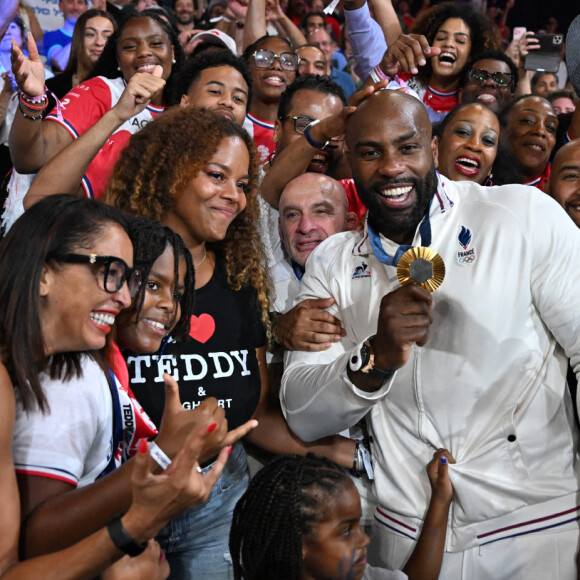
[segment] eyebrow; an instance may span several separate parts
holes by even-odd
[[[119,40],[125,41],[132,40],[134,41],[144,39],[148,40],[156,38],[163,38],[165,35],[161,33],[155,33],[144,37],[138,36],[126,37]]]
[[[229,166],[213,161],[209,161],[207,165],[211,165],[216,166],[221,168],[225,171],[229,173],[231,173],[231,169]],[[249,173],[245,175],[240,177],[240,179],[249,179]]]
[[[207,86],[214,84],[224,88],[226,88],[226,86],[223,82],[215,80],[211,80],[206,83],[206,87]],[[247,96],[248,94],[249,93],[240,87],[234,87],[233,90],[234,91],[242,92],[243,93]]]
[[[457,122],[461,122],[475,126],[477,122],[473,121],[464,119],[459,119],[461,118],[457,119]],[[485,130],[489,130],[493,132],[498,133],[498,131],[492,127],[491,126],[487,126],[486,128],[485,126]]]
[[[558,171],[558,173],[565,171],[572,170],[576,171],[580,170],[580,165],[575,165],[569,164],[561,167]]]
[[[456,36],[462,36],[466,38],[468,38],[468,34],[463,32],[454,32],[453,35]],[[437,33],[437,34],[441,33],[450,34],[450,31],[444,30],[445,29],[440,29]]]

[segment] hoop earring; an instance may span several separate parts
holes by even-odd
[[[493,174],[494,173],[490,173],[483,184],[483,186],[484,186],[488,187],[493,186],[493,180],[492,182]]]

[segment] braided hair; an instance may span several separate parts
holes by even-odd
[[[184,287],[184,293],[180,300],[181,316],[174,329],[172,335],[178,337],[185,336],[189,331],[190,319],[193,312],[194,300],[195,276],[191,255],[179,234],[155,221],[142,217],[137,217],[132,220],[129,227],[129,235],[133,243],[134,255],[134,267],[140,267],[143,273],[143,282],[133,302],[133,307],[136,312],[138,321],[145,297],[147,279],[155,262],[169,246],[173,249],[174,261],[174,299],[177,307],[177,288],[180,284],[179,275],[179,266],[181,258],[185,259],[186,267],[185,278],[182,282]],[[174,308],[174,316],[177,316],[178,309]]]
[[[251,480],[247,490],[237,503],[234,511],[229,543],[233,563],[235,580],[300,580],[302,566],[302,537],[311,532],[315,523],[320,520],[324,504],[344,486],[351,484],[350,476],[340,466],[328,459],[309,453],[306,457],[295,455],[281,455],[268,464]]]

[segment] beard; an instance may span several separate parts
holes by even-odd
[[[427,211],[431,200],[437,189],[437,175],[434,162],[423,180],[416,178],[384,179],[373,183],[366,187],[355,178],[355,185],[360,198],[367,207],[369,221],[375,231],[400,244],[402,240],[412,239],[417,228]],[[388,186],[394,186],[412,184],[415,191],[415,199],[412,206],[400,209],[386,207],[381,200],[381,190]]]

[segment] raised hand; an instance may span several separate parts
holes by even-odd
[[[129,80],[118,102],[112,109],[120,120],[124,122],[138,114],[145,109],[148,104],[158,95],[162,92],[167,82],[162,77],[163,70],[160,65],[156,65],[152,73],[135,73]]]
[[[387,76],[393,76],[401,72],[413,74],[418,74],[418,67],[427,65],[427,58],[439,55],[442,49],[436,47],[430,47],[426,38],[422,35],[413,34],[407,35],[402,34],[395,43],[388,47],[380,64],[381,69]]]
[[[33,97],[41,96],[44,92],[45,86],[45,69],[39,57],[37,46],[31,33],[28,31],[28,51],[30,56],[28,59],[14,40],[12,40],[11,55],[12,71],[19,89],[28,96]]]
[[[375,352],[375,364],[378,368],[388,371],[395,371],[406,363],[410,355],[412,345],[424,346],[428,341],[430,326],[432,322],[432,314],[433,302],[429,292],[417,286],[407,285],[399,288],[383,297],[381,301],[376,335],[373,344]]]

